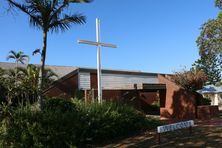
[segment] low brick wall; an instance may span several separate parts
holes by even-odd
[[[218,106],[215,106],[205,105],[203,106],[198,106],[197,109],[197,115],[198,119],[210,119],[215,117],[219,117],[219,111]]]
[[[160,115],[161,119],[173,119],[178,120],[187,119],[187,120],[191,119],[195,119],[196,115],[196,108],[195,110],[196,102],[196,96],[194,93],[187,91],[184,89],[175,84],[173,81],[171,81],[169,76],[160,75],[158,76],[159,80],[159,83],[162,84],[166,84],[166,88],[165,98],[161,98],[160,101]]]

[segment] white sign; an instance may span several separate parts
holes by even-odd
[[[162,133],[170,131],[173,131],[178,129],[187,128],[194,126],[194,121],[193,120],[189,120],[189,121],[180,122],[172,124],[171,124],[160,126],[157,127],[157,131],[158,133]]]

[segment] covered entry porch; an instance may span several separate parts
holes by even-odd
[[[164,84],[148,84],[144,83],[144,84],[137,85],[139,84],[134,84],[133,89],[103,89],[102,93],[103,95],[104,101],[112,101],[123,104],[127,104],[134,107],[139,110],[145,112],[143,113],[150,114],[159,115],[160,113],[160,107],[165,105],[166,95],[166,85]],[[84,91],[85,97],[84,97],[86,102],[94,102],[98,99],[96,98],[97,94],[97,89],[92,89],[90,90],[86,90]]]

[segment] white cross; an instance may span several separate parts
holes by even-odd
[[[97,46],[97,76],[98,92],[98,102],[101,103],[102,103],[102,93],[101,78],[101,65],[100,50],[101,46],[105,47],[116,48],[117,48],[117,46],[112,44],[104,43],[100,42],[100,21],[97,17],[96,19],[96,42],[92,41],[82,40],[78,40],[78,43],[85,44],[93,45]]]

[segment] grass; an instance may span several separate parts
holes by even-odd
[[[152,148],[159,147],[219,147],[222,143],[222,125],[220,124],[221,125],[217,125],[209,126],[210,125],[204,126],[202,125],[194,127],[192,130],[192,134],[190,136],[189,131],[189,129],[176,130],[176,131],[161,134],[161,142],[162,143],[158,144],[156,130],[148,131],[147,131],[142,134],[132,137],[131,137],[120,142],[114,143],[103,147],[148,147]],[[221,118],[221,122],[222,124],[222,120]]]

